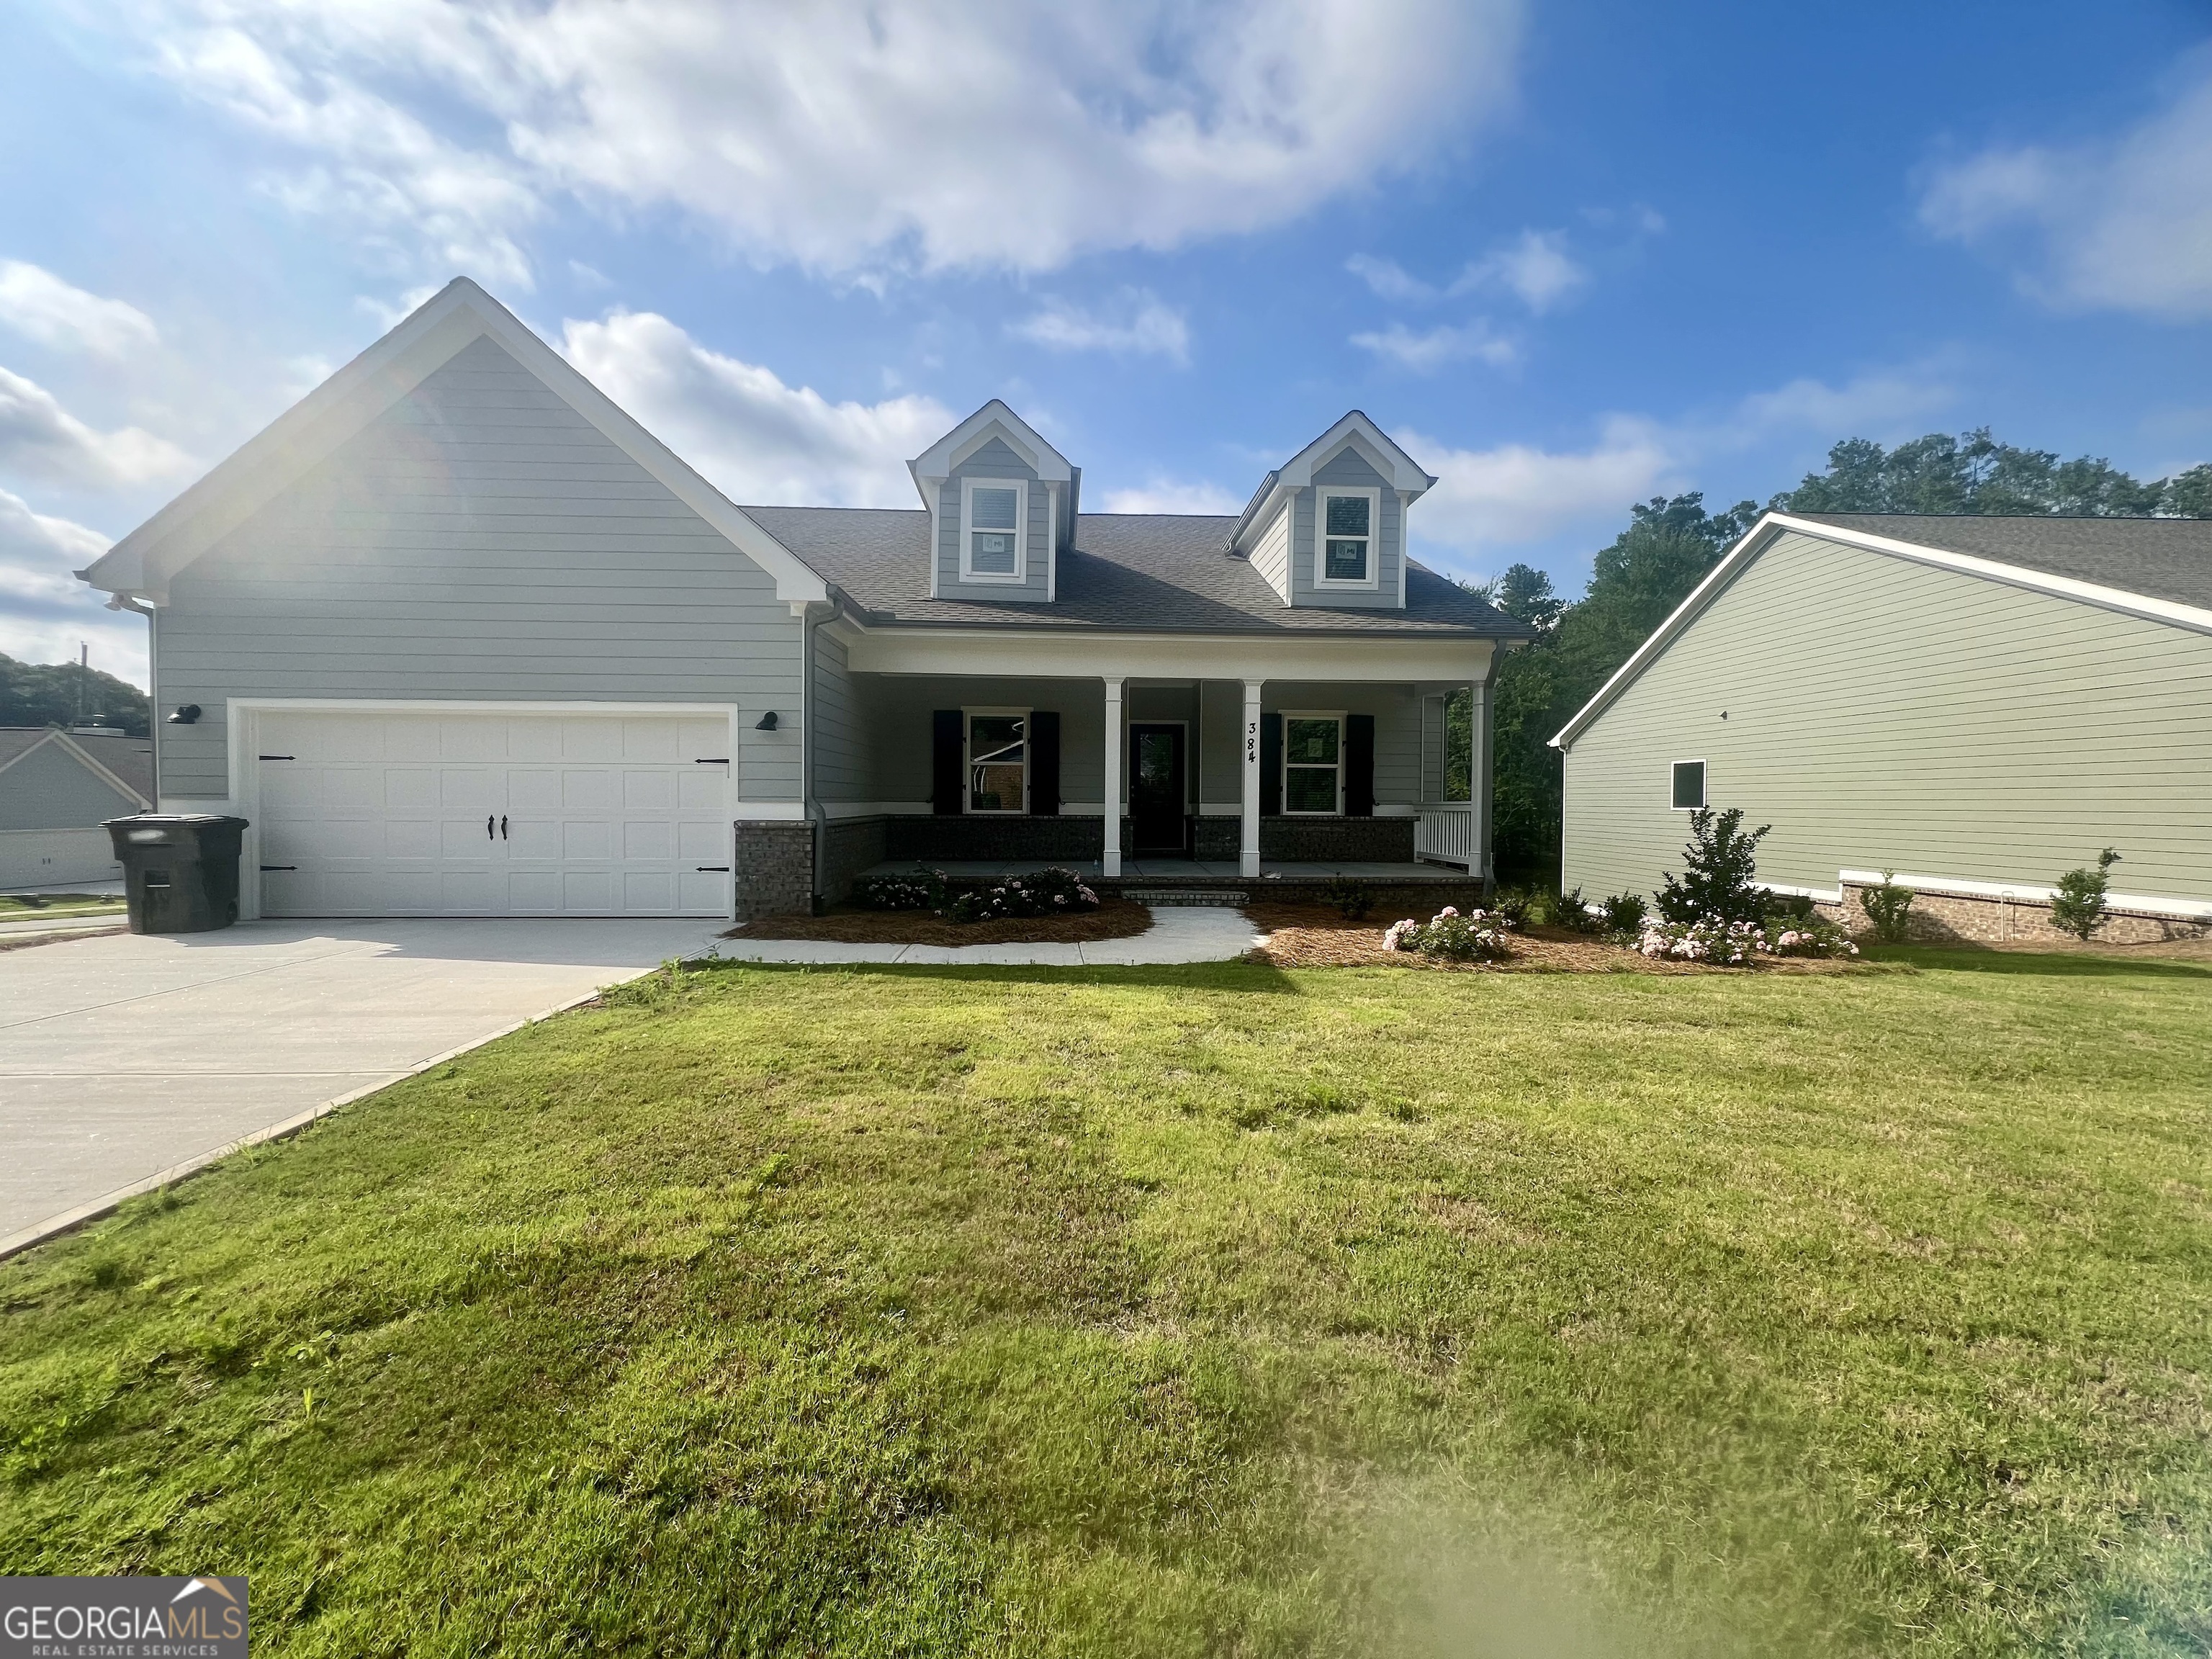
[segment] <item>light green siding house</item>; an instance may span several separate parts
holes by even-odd
[[[1565,754],[1564,884],[1595,893],[1650,892],[1680,864],[1692,806],[1741,807],[1750,825],[1772,824],[1759,855],[1762,879],[1856,914],[1856,890],[1889,869],[1920,892],[1923,929],[1986,939],[2043,934],[2051,890],[2059,873],[2117,847],[2115,938],[2191,931],[2212,921],[2212,524],[2193,520],[1768,514],[1553,742]]]

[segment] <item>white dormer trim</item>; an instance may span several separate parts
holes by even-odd
[[[1279,484],[1296,488],[1313,483],[1313,473],[1349,442],[1354,442],[1365,452],[1365,456],[1392,487],[1416,497],[1434,485],[1437,479],[1425,471],[1364,413],[1356,410],[1347,413],[1328,431],[1301,451],[1280,469]]]
[[[1073,465],[1001,400],[994,398],[958,424],[920,456],[908,463],[909,472],[926,504],[934,509],[932,487],[950,478],[959,465],[996,436],[1006,441],[1044,483],[1068,484],[1073,477]]]

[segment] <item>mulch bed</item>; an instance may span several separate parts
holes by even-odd
[[[819,917],[796,915],[762,919],[727,931],[722,937],[757,940],[805,939],[860,944],[887,944],[956,946],[1002,944],[1079,943],[1131,938],[1145,933],[1152,921],[1147,907],[1125,900],[1109,897],[1097,908],[1062,915],[955,923],[927,911],[884,911],[844,907]]]
[[[1261,902],[1244,906],[1244,915],[1270,936],[1246,958],[1280,967],[1381,966],[1462,971],[1576,972],[1634,972],[1668,975],[1744,972],[1747,970],[1678,961],[1650,960],[1633,951],[1560,929],[1536,926],[1512,936],[1512,957],[1499,963],[1454,963],[1385,948],[1382,930],[1398,917],[1377,915],[1355,923],[1325,907]],[[1836,973],[1852,965],[1841,961],[1761,958],[1753,972]]]

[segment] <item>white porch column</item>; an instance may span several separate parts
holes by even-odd
[[[1101,872],[1105,878],[1117,878],[1122,873],[1120,830],[1122,758],[1127,738],[1123,723],[1123,678],[1106,678],[1104,683],[1103,850]]]
[[[1243,681],[1243,755],[1241,824],[1240,873],[1245,878],[1256,878],[1260,873],[1261,748],[1261,692],[1264,682],[1257,680]]]
[[[1487,698],[1490,669],[1486,668],[1485,677],[1470,684],[1470,751],[1468,770],[1469,787],[1470,876],[1487,881],[1492,877],[1491,820],[1491,751]]]

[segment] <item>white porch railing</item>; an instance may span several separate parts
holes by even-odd
[[[1472,872],[1475,866],[1475,821],[1469,802],[1421,802],[1416,822],[1415,859],[1458,864]]]

